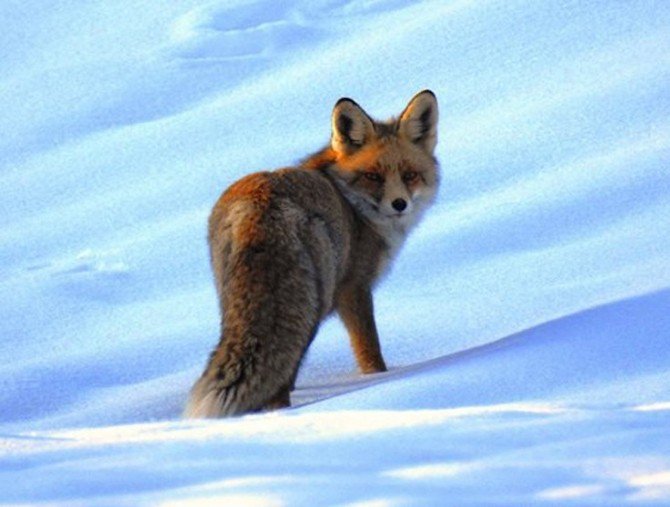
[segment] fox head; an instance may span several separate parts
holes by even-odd
[[[336,103],[332,115],[332,133],[330,146],[320,154],[327,160],[327,170],[332,176],[349,202],[368,220],[377,225],[405,229],[414,222],[435,196],[438,181],[437,162],[433,154],[437,139],[438,106],[435,95],[428,89],[414,96],[399,116],[386,122],[375,121],[355,102],[348,98],[342,98]]]

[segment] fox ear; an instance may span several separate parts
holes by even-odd
[[[433,92],[429,90],[425,90],[415,95],[410,101],[400,116],[398,123],[398,131],[410,141],[422,147],[429,153],[433,152],[437,142],[437,133],[438,107],[436,98]]]
[[[374,125],[372,121],[365,111],[354,101],[348,98],[340,98],[336,104],[332,113],[332,130],[331,145],[334,150],[339,153],[350,153],[358,149],[368,141],[374,133]]]

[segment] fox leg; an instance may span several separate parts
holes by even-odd
[[[347,287],[340,292],[337,302],[337,311],[349,334],[351,344],[360,370],[364,373],[382,372],[387,370],[382,354],[377,331],[374,319],[372,294],[369,288],[353,287]]]
[[[269,411],[289,407],[291,406],[290,399],[290,390],[288,387],[284,387],[271,399],[268,401],[264,407],[264,410]]]

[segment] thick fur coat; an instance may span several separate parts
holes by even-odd
[[[188,417],[216,417],[290,406],[290,396],[301,361],[322,320],[335,310],[346,326],[359,367],[363,373],[386,371],[373,314],[372,289],[398,251],[408,233],[434,198],[438,182],[438,166],[433,154],[437,139],[438,108],[434,94],[426,90],[414,96],[400,116],[387,122],[375,122],[352,99],[340,99],[333,110],[331,143],[297,167],[247,175],[225,191],[214,207],[209,220],[210,255],[221,309],[220,340],[199,380],[194,384],[184,415]]]

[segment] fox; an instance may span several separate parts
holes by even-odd
[[[187,418],[216,418],[290,407],[290,396],[303,358],[323,319],[336,312],[346,328],[357,365],[363,375],[387,371],[374,318],[372,291],[427,208],[434,201],[439,184],[438,163],[434,153],[437,142],[438,105],[435,94],[427,89],[414,95],[399,116],[384,122],[373,120],[352,98],[339,98],[332,111],[330,144],[293,167],[253,173],[232,184],[215,203],[208,222],[208,239],[211,265],[220,307],[220,339],[203,372],[192,388],[183,415]]]

